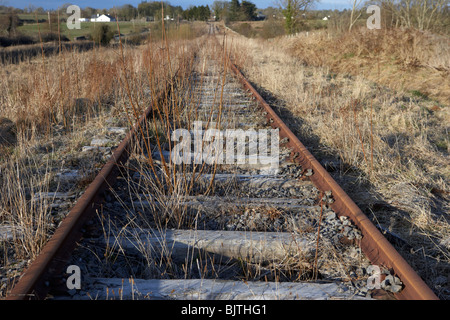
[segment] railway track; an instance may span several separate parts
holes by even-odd
[[[166,117],[158,117],[154,109],[149,108],[75,206],[39,256],[24,274],[6,299],[27,299],[83,300],[96,299],[226,299],[372,299],[377,298],[408,299],[437,299],[433,293],[294,135],[231,62],[214,34],[215,27],[210,25],[210,36],[198,51],[188,83],[173,90]]]

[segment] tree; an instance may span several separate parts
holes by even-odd
[[[118,8],[117,9],[117,14],[121,21],[122,20],[129,21],[133,19],[137,16],[137,9],[130,4],[126,4]]]
[[[1,18],[0,25],[1,29],[3,29],[7,31],[9,37],[16,33],[17,26],[19,25],[20,21],[20,20],[16,12],[11,11],[13,12],[9,12]]]
[[[208,20],[211,15],[211,11],[208,5],[204,6],[201,6],[200,9],[199,16],[199,20],[206,21]]]
[[[295,32],[295,28],[296,22],[295,24],[296,15],[295,10],[293,5],[293,1],[289,0],[288,0],[285,8],[282,11],[283,16],[284,14],[285,20],[285,27],[287,34],[291,34]]]
[[[27,13],[32,13],[36,10],[36,6],[32,5],[33,4],[29,4],[27,8],[25,9],[27,9]]]
[[[228,13],[228,2],[226,1],[216,1],[218,0],[214,1],[212,5],[212,9],[213,11],[215,16],[215,20],[217,21],[224,18]]]
[[[239,0],[232,0],[229,6],[229,13],[228,17],[230,21],[237,21],[241,19],[241,6],[239,2]]]
[[[167,15],[176,18],[179,14],[180,16],[184,13],[181,6],[172,6],[167,2],[154,1],[150,2],[142,2],[138,4],[137,10],[137,14],[142,17],[153,17],[156,21],[161,19],[162,8],[163,8],[165,17]]]
[[[92,33],[92,37],[95,42],[100,44],[103,45],[108,45],[110,42],[114,34],[109,25],[102,23],[101,23],[95,27],[93,32]]]
[[[276,7],[271,7],[271,6],[267,8],[263,10],[262,9],[263,14],[268,18],[266,19],[279,19],[281,15],[281,13],[280,8]]]
[[[449,0],[378,0],[376,2],[395,17],[397,21],[396,24],[409,28],[416,28],[420,30],[426,30],[430,29],[435,25],[439,23],[440,19],[442,19],[449,5]]]
[[[296,32],[299,22],[302,13],[303,13],[313,5],[317,0],[279,0],[278,4],[280,8],[285,19],[285,29],[288,34],[292,34]]]
[[[249,1],[243,0],[241,4],[241,8],[244,15],[245,20],[255,20],[256,18],[256,5]]]
[[[90,7],[85,7],[85,8],[81,10],[82,16],[83,17],[90,18],[95,14],[96,10],[94,8]]]
[[[210,18],[211,12],[208,5],[204,6],[203,5],[198,7],[196,6],[192,6],[188,9],[183,12],[183,18],[187,20],[195,20],[206,21]]]
[[[350,17],[349,31],[351,31],[351,30],[353,26],[361,15],[362,14],[360,6],[361,6],[362,0],[353,0],[352,9]]]

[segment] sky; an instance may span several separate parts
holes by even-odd
[[[27,7],[31,4],[36,7],[42,7],[45,9],[55,9],[66,3],[71,3],[79,6],[83,8],[87,6],[100,9],[104,8],[108,9],[114,6],[120,6],[124,4],[131,4],[136,7],[142,0],[73,0],[75,1],[67,0],[0,0],[0,4],[21,8]],[[350,0],[321,0],[320,3],[316,4],[316,9],[337,9],[341,10],[350,7]],[[177,6],[181,5],[185,9],[191,5],[211,5],[215,0],[167,0],[172,5]],[[277,0],[251,0],[258,8],[263,9],[272,6],[276,7]]]

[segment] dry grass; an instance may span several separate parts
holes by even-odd
[[[299,249],[295,256],[288,255],[281,261],[271,261],[267,263],[257,263],[243,259],[230,259],[230,261],[221,261],[213,255],[192,249],[181,263],[173,260],[172,252],[173,248],[162,240],[157,246],[150,246],[143,241],[142,235],[156,233],[164,234],[167,229],[188,229],[192,231],[211,228],[204,225],[206,216],[222,217],[235,215],[239,216],[256,209],[239,206],[222,209],[208,206],[198,209],[185,201],[191,195],[209,195],[209,182],[199,183],[194,187],[193,181],[204,173],[215,173],[215,168],[199,166],[175,166],[150,157],[146,150],[137,148],[128,168],[135,177],[126,176],[126,192],[132,198],[137,200],[130,204],[119,194],[115,194],[116,200],[122,202],[122,210],[127,212],[125,225],[113,225],[107,216],[99,217],[108,230],[103,232],[111,245],[107,248],[103,258],[99,258],[99,262],[107,269],[117,255],[122,255],[123,261],[116,264],[131,268],[127,261],[133,260],[132,252],[122,249],[121,242],[130,241],[142,257],[141,264],[135,264],[133,270],[139,265],[139,274],[134,274],[135,277],[170,279],[177,278],[189,279],[194,278],[237,278],[247,281],[312,281],[318,277],[317,270],[324,266],[337,278],[349,279],[349,261],[343,261],[342,254],[334,245],[327,241],[317,239],[317,253],[315,258],[304,253]],[[197,118],[197,109],[202,93],[191,95],[190,90],[196,91],[196,86],[191,87],[194,81],[191,77],[181,78],[174,85],[175,90],[169,91],[170,99],[165,99],[155,107],[155,115],[146,136],[150,139],[152,153],[161,153],[162,145],[167,149],[170,145],[166,139],[174,128],[189,128]],[[208,59],[215,59],[219,61],[218,74],[223,73],[223,52],[208,42],[200,41],[193,46],[197,53],[195,61],[187,69],[194,73],[194,79],[199,75],[215,73],[212,69],[206,69]],[[271,225],[283,212],[274,208],[257,208],[257,212],[268,216],[267,224]],[[301,226],[293,218],[291,232],[306,232],[306,224]],[[245,227],[249,230],[258,230],[263,226],[247,221]],[[224,83],[220,78],[217,83],[212,83],[220,92]],[[216,96],[215,107],[220,109],[223,98]],[[234,188],[236,183],[230,180],[224,188]],[[199,82],[203,84],[204,79],[200,76]],[[314,258],[315,267],[311,266]],[[220,225],[219,230],[226,227]]]
[[[403,93],[386,90],[365,79],[368,74],[356,74],[351,77],[331,73],[328,65],[322,60],[320,68],[308,67],[296,55],[298,48],[291,37],[265,42],[233,36],[231,43],[239,52],[238,62],[253,81],[277,98],[274,102],[283,103],[281,110],[293,129],[307,145],[314,146],[314,154],[337,161],[339,170],[336,176],[351,195],[373,220],[399,236],[408,246],[399,246],[401,252],[433,289],[444,299],[449,296],[448,285],[439,276],[448,275],[450,236],[448,221],[448,147],[448,107],[418,96],[408,97]],[[0,222],[8,222],[28,231],[25,239],[16,239],[11,246],[2,248],[2,261],[7,265],[10,250],[17,258],[30,259],[37,254],[49,235],[51,224],[47,203],[33,203],[29,202],[31,195],[49,190],[51,185],[47,173],[54,165],[53,161],[38,158],[30,153],[33,146],[45,140],[52,142],[55,126],[63,126],[68,137],[78,137],[79,129],[91,126],[97,118],[107,114],[125,117],[131,125],[150,104],[155,107],[154,122],[143,132],[144,140],[138,152],[144,156],[145,166],[134,168],[148,178],[145,182],[148,192],[169,205],[152,210],[154,216],[144,217],[155,221],[160,229],[196,224],[179,201],[167,202],[168,198],[178,200],[192,191],[185,174],[193,168],[179,168],[152,162],[151,151],[161,150],[168,143],[164,138],[176,127],[190,127],[197,102],[193,97],[187,104],[182,95],[170,95],[175,89],[189,88],[188,74],[193,69],[192,52],[199,49],[198,43],[188,44],[182,39],[193,34],[183,29],[184,37],[173,35],[175,41],[152,42],[143,46],[112,49],[101,48],[85,53],[67,52],[60,56],[46,57],[2,68],[0,84],[0,114],[17,124],[17,146],[5,149],[8,154],[1,166]],[[443,59],[421,57],[418,52],[414,57],[434,68],[448,67]],[[193,270],[161,270],[161,261],[156,262],[148,257],[147,265],[154,263],[156,272],[170,274],[190,274]],[[251,278],[262,276],[261,270],[244,269]],[[60,156],[52,153],[51,158],[60,165]],[[193,266],[199,271],[208,269],[204,266]],[[154,100],[162,91],[163,101]],[[309,57],[321,55],[311,50]],[[72,148],[82,142],[74,139]],[[139,228],[135,220],[128,223]],[[210,56],[221,54],[213,51]]]
[[[448,71],[448,65],[436,54],[425,55],[425,50],[406,56],[403,52],[409,52],[407,48],[385,40],[419,36],[401,32],[381,34],[377,45],[386,47],[383,52],[397,53],[403,60],[403,64],[395,69],[407,68],[403,73],[393,75],[385,72],[387,55],[380,55],[380,83],[373,83],[377,78],[377,62],[375,54],[366,51],[365,46],[372,44],[369,38],[360,45],[361,34],[347,35],[347,39],[334,39],[320,34],[311,38],[280,38],[270,41],[248,39],[235,34],[230,36],[240,66],[252,82],[256,84],[277,109],[291,128],[323,163],[330,163],[335,178],[375,223],[384,227],[399,251],[441,298],[448,298],[450,293],[448,279],[450,256],[449,237],[450,233],[448,200],[450,185],[448,130],[449,108],[445,103],[439,103],[413,92],[393,91],[383,87],[383,76],[390,77],[389,82],[396,83],[405,74],[413,74],[416,67],[408,66],[407,62],[414,58],[429,68],[444,68]],[[346,44],[337,41],[353,42],[359,51],[354,52],[359,64],[354,61],[345,68],[343,55],[348,51]],[[448,81],[436,81],[433,70],[428,73],[432,83],[441,89],[445,100]],[[431,48],[439,48],[442,44],[434,43]]]
[[[116,200],[122,202],[123,209],[128,213],[125,225],[115,225],[105,216],[99,217],[104,226],[105,238],[114,237],[112,245],[106,249],[105,256],[99,258],[104,270],[113,262],[110,257],[115,257],[117,253],[122,254],[125,260],[129,259],[131,253],[121,249],[120,244],[124,239],[131,240],[142,258],[139,265],[142,273],[139,277],[162,278],[190,278],[209,274],[214,277],[223,271],[215,260],[191,251],[183,264],[175,263],[171,257],[172,248],[162,241],[156,249],[142,242],[140,235],[155,229],[163,234],[166,229],[196,229],[199,217],[191,214],[190,210],[183,200],[194,193],[193,180],[205,172],[210,173],[209,169],[205,169],[201,165],[192,167],[184,165],[176,166],[168,162],[162,157],[156,160],[155,153],[161,154],[172,149],[168,139],[175,128],[190,128],[197,119],[197,110],[201,93],[195,93],[193,73],[202,74],[206,57],[220,59],[221,52],[214,47],[206,46],[204,37],[184,44],[176,41],[168,41],[163,37],[161,44],[163,50],[155,51],[144,60],[147,72],[147,86],[151,92],[157,92],[161,82],[167,86],[159,89],[162,94],[161,99],[152,101],[153,113],[148,126],[142,128],[142,142],[138,144],[128,164],[128,171],[140,178],[127,176],[127,188],[131,198],[138,199],[130,205],[120,200],[120,195],[116,194]],[[128,97],[131,107],[127,114],[131,123],[141,114],[134,113],[134,106],[141,103],[140,97],[130,90]],[[135,77],[127,63],[123,60],[122,73],[130,72],[130,76],[123,78],[122,86],[136,89]],[[216,108],[220,103],[221,98],[217,97]],[[159,66],[165,66],[164,70]]]
[[[168,51],[161,58],[159,65],[171,65],[176,57],[178,60],[170,70],[165,81],[168,85],[165,89],[162,100],[153,103],[153,116],[145,133],[144,146],[138,152],[139,158],[144,160],[145,166],[139,165],[132,169],[144,177],[143,185],[146,190],[146,194],[152,195],[152,199],[146,199],[151,202],[155,201],[164,205],[153,210],[153,215],[147,218],[156,223],[159,229],[189,227],[194,227],[195,221],[187,216],[186,207],[180,204],[181,199],[192,194],[193,190],[193,182],[190,177],[196,177],[208,171],[201,165],[192,166],[183,164],[178,166],[170,163],[162,156],[159,161],[154,161],[155,153],[162,155],[164,151],[170,152],[174,146],[168,140],[174,130],[178,128],[191,128],[194,121],[198,120],[198,104],[201,93],[194,94],[193,77],[194,72],[201,74],[203,61],[199,61],[198,56],[206,56],[200,52],[207,50],[208,56],[217,56],[221,54],[214,48],[207,48],[204,43],[205,39],[201,37],[198,41],[191,41],[188,46],[184,47],[177,44]],[[148,75],[150,90],[161,81],[155,81],[153,73]],[[220,97],[216,98],[215,108],[220,104]],[[136,100],[133,95],[129,95],[130,101]]]
[[[0,166],[0,224],[12,225],[18,235],[11,241],[1,241],[0,274],[2,281],[0,295],[5,293],[3,278],[7,272],[12,279],[27,265],[18,261],[31,261],[40,251],[60,221],[55,222],[50,209],[53,200],[33,201],[33,197],[39,193],[61,191],[53,178],[60,168],[78,163],[84,170],[98,170],[102,164],[96,158],[84,163],[79,151],[96,132],[101,132],[107,125],[104,120],[113,118],[132,127],[145,109],[158,101],[154,99],[166,90],[169,78],[184,72],[181,65],[188,64],[186,58],[192,55],[185,42],[195,34],[195,29],[184,28],[169,34],[173,42],[148,41],[143,46],[101,47],[87,52],[65,51],[53,56],[45,56],[2,67],[0,85],[0,113],[9,133],[14,132],[16,138],[12,144],[0,144],[2,162]],[[92,179],[92,175],[68,187],[78,192]],[[167,54],[170,50],[172,60],[167,64]],[[11,122],[14,129],[9,128]]]
[[[302,61],[310,65],[330,68],[333,72],[350,74],[355,76],[362,75],[367,79],[400,91],[415,91],[448,105],[450,98],[449,74],[450,70],[450,54],[448,36],[440,35],[414,30],[384,29],[375,31],[362,28],[352,32],[333,35],[326,31],[320,31],[302,34],[298,37],[285,42],[281,44]]]

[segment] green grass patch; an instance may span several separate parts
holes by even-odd
[[[424,100],[428,100],[429,98],[427,94],[420,92],[422,91],[417,90],[413,90],[409,92],[411,93],[409,94],[412,94],[412,96],[424,99]]]
[[[81,29],[69,29],[66,23],[64,22],[60,24],[60,31],[61,35],[65,36],[72,41],[75,37],[86,36],[90,36],[93,30],[102,24],[106,24],[115,32],[113,33],[118,33],[117,24],[116,22],[102,22],[104,23],[96,22],[80,22]],[[39,28],[40,30],[41,34],[52,32],[53,34],[58,32],[58,25],[52,25],[51,29],[47,23],[39,23],[39,27],[37,23],[28,23],[30,24],[25,24],[17,28],[18,32],[39,39]],[[125,35],[137,32],[140,32],[144,28],[148,27],[150,23],[138,22],[134,22],[124,21],[119,23],[120,32]]]
[[[342,58],[345,59],[349,59],[355,57],[355,53],[354,52],[351,52],[343,54]]]

